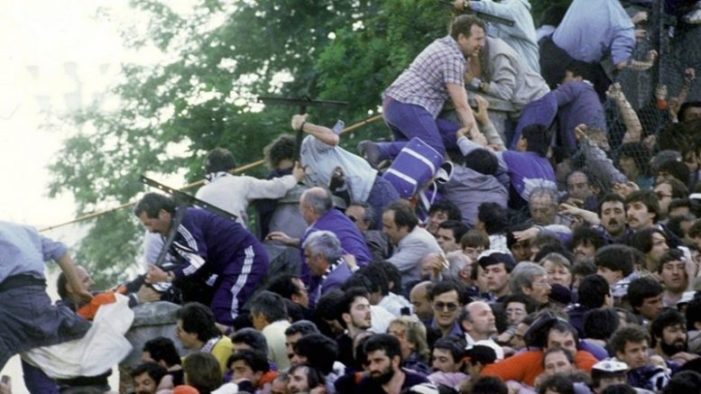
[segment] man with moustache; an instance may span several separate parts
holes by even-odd
[[[656,354],[662,357],[667,363],[673,372],[686,362],[699,357],[700,356],[688,352],[688,345],[685,319],[681,313],[674,309],[667,309],[660,314],[651,324],[650,328],[652,345]]]
[[[635,232],[651,227],[658,221],[659,215],[659,203],[655,194],[651,191],[643,191],[639,190],[631,193],[626,198],[626,209],[627,223],[630,229]]]
[[[610,193],[603,198],[599,206],[599,215],[601,222],[598,228],[603,232],[609,243],[624,243],[632,232],[626,226],[627,219],[626,214],[625,200],[619,195],[614,193]]]
[[[428,382],[426,378],[409,370],[405,370],[400,367],[402,360],[400,343],[398,339],[391,335],[387,334],[378,334],[368,338],[364,345],[368,375],[360,381],[357,387],[357,392],[366,394],[383,393],[399,393],[415,385]]]

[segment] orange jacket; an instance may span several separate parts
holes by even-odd
[[[504,381],[512,380],[533,386],[536,378],[544,372],[543,361],[543,351],[538,350],[534,351],[527,351],[520,353],[496,363],[488,365],[481,371],[481,376],[495,376],[500,378]],[[584,351],[578,351],[575,356],[575,364],[576,368],[583,371],[590,372],[597,360],[591,353]]]
[[[114,291],[103,292],[93,296],[92,300],[88,303],[82,306],[76,310],[76,314],[77,314],[87,320],[93,320],[100,306],[116,302],[116,298],[115,293],[126,294],[126,287],[121,286]]]

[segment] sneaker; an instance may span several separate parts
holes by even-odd
[[[375,142],[368,140],[364,140],[359,143],[357,147],[359,154],[367,160],[370,165],[374,168],[378,168],[378,167],[382,160],[382,154],[379,147]]]

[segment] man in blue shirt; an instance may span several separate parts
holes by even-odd
[[[603,101],[607,89],[611,82],[600,62],[609,56],[616,69],[620,70],[632,64],[632,53],[635,46],[635,32],[633,23],[618,0],[574,0],[561,22],[551,37],[544,38],[541,44],[540,63],[542,74],[553,90],[564,78],[565,69],[573,63],[579,63],[587,68],[584,78],[593,83],[599,96]]]
[[[92,297],[81,281],[65,245],[42,236],[35,229],[8,222],[0,222],[0,339],[0,370],[2,370],[9,358],[18,353],[24,352],[36,347],[52,345],[80,338],[89,330],[90,323],[76,315],[66,305],[54,306],[45,291],[44,260],[55,260],[65,275],[68,282],[77,295],[88,302]]]

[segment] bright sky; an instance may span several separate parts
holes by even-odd
[[[42,130],[41,126],[65,113],[88,104],[118,78],[121,63],[144,59],[143,55],[124,49],[116,26],[127,21],[134,24],[134,12],[129,10],[127,0],[2,0],[0,4],[0,146],[0,173],[4,192],[0,194],[0,219],[29,224],[39,227],[61,223],[74,218],[73,202],[70,196],[48,199],[49,174],[46,166],[56,157],[65,137],[78,130]],[[181,7],[193,0],[181,0],[172,2]],[[101,19],[96,17],[100,6],[103,10]]]
[[[0,175],[3,191],[0,195],[0,220],[14,221],[41,227],[67,221],[74,217],[73,200],[68,196],[50,200],[47,195],[49,176],[47,165],[56,155],[66,137],[74,130],[54,131],[41,130],[41,124],[68,111],[89,103],[118,77],[120,63],[136,59],[136,55],[123,49],[122,42],[114,23],[95,19],[99,7],[103,7],[113,21],[129,20],[127,0],[1,0],[0,5]],[[3,372],[13,376],[14,393],[27,393],[22,384],[17,360],[13,360]]]

